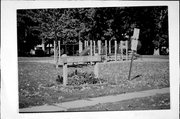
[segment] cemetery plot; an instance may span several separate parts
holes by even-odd
[[[58,80],[58,75],[63,76],[62,66],[56,69],[53,64],[47,63],[23,62],[19,62],[19,68],[18,66],[19,74],[19,107],[21,108],[40,105],[58,103],[75,100],[94,97],[109,95],[125,93],[150,89],[159,88],[169,87],[169,62],[162,62],[157,65],[158,63],[153,62],[149,63],[138,63],[135,68],[139,68],[139,70],[133,70],[133,74],[145,73],[142,67],[147,71],[145,76],[141,76],[134,79],[130,81],[126,80],[128,76],[121,76],[117,77],[119,81],[118,80],[118,84],[113,82],[107,83],[107,78],[98,78],[100,79],[94,78],[93,72],[95,67],[90,65],[79,67],[68,67],[68,78],[69,82],[67,87],[63,86]],[[121,69],[121,72],[126,72],[128,69],[128,67],[123,65],[122,68],[119,69],[113,66],[112,71],[117,71]],[[115,74],[111,73],[112,81]],[[100,84],[100,82],[104,85],[93,85],[96,84]],[[105,74],[111,70],[104,72]]]
[[[26,9],[20,9],[16,10],[17,18],[17,29],[18,59],[19,99],[19,107],[22,108],[47,104],[51,104],[94,97],[113,95],[131,92],[169,87],[169,60],[167,59],[161,60],[157,58],[156,60],[134,60],[140,57],[138,54],[145,55],[157,55],[166,54],[168,58],[169,50],[168,10],[168,6],[136,7],[127,7],[122,7],[78,8]],[[50,56],[48,57],[41,57],[43,56]]]

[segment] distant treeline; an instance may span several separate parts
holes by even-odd
[[[91,8],[80,8],[46,9],[25,9],[17,10],[17,18],[18,48],[18,52],[28,52],[32,49],[37,45],[43,43],[53,43],[53,41],[56,41],[56,45],[59,39],[63,44],[73,44],[78,42],[78,40],[108,40],[112,39],[121,40],[127,40],[127,36],[132,36],[134,27],[141,29],[139,39],[141,41],[142,45],[141,49],[138,52],[145,55],[146,54],[150,55],[154,53],[154,49],[165,47],[168,48],[169,41],[168,32],[168,6],[152,6],[150,7],[113,7]]]

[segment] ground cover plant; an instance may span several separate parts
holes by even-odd
[[[58,76],[62,76],[62,66],[56,69],[53,64],[47,63],[25,62],[18,62],[19,85],[19,107],[22,108],[46,104],[60,103],[62,102],[80,99],[87,98],[102,96],[107,95],[113,95],[130,92],[137,91],[159,88],[169,87],[169,62],[160,62],[162,63],[152,62],[143,66],[148,69],[149,75],[143,76],[138,77],[132,80],[120,79],[118,83],[107,83],[107,80],[103,79],[99,79],[95,78],[93,73],[94,67],[90,65],[79,67],[69,67],[68,69],[69,79],[67,87],[63,87],[59,81],[58,83]],[[134,70],[134,74],[135,73],[140,71],[143,72],[143,70]],[[122,68],[123,71],[127,68]],[[93,85],[95,84],[102,84],[100,85]]]

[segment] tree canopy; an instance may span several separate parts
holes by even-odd
[[[35,9],[17,10],[17,18],[18,40],[19,50],[22,50],[23,46],[26,46],[21,44],[28,44],[28,48],[27,46],[25,50],[29,50],[37,44],[41,44],[41,41],[45,42],[56,41],[60,40],[63,44],[70,43],[77,43],[78,40],[101,40],[114,38],[118,40],[125,40],[125,35],[131,36],[135,27],[140,29],[140,35],[139,39],[142,43],[142,47],[139,52],[142,54],[152,54],[155,47],[160,48],[158,47],[164,46],[168,47],[168,6],[155,6],[153,7],[119,7],[85,8],[73,8],[51,9]]]

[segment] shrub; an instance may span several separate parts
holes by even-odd
[[[76,70],[68,75],[68,85],[77,85],[92,84],[96,84],[100,83],[99,84],[104,82],[106,81],[101,78],[96,78],[94,73],[93,72],[89,73],[85,72],[81,72]]]

